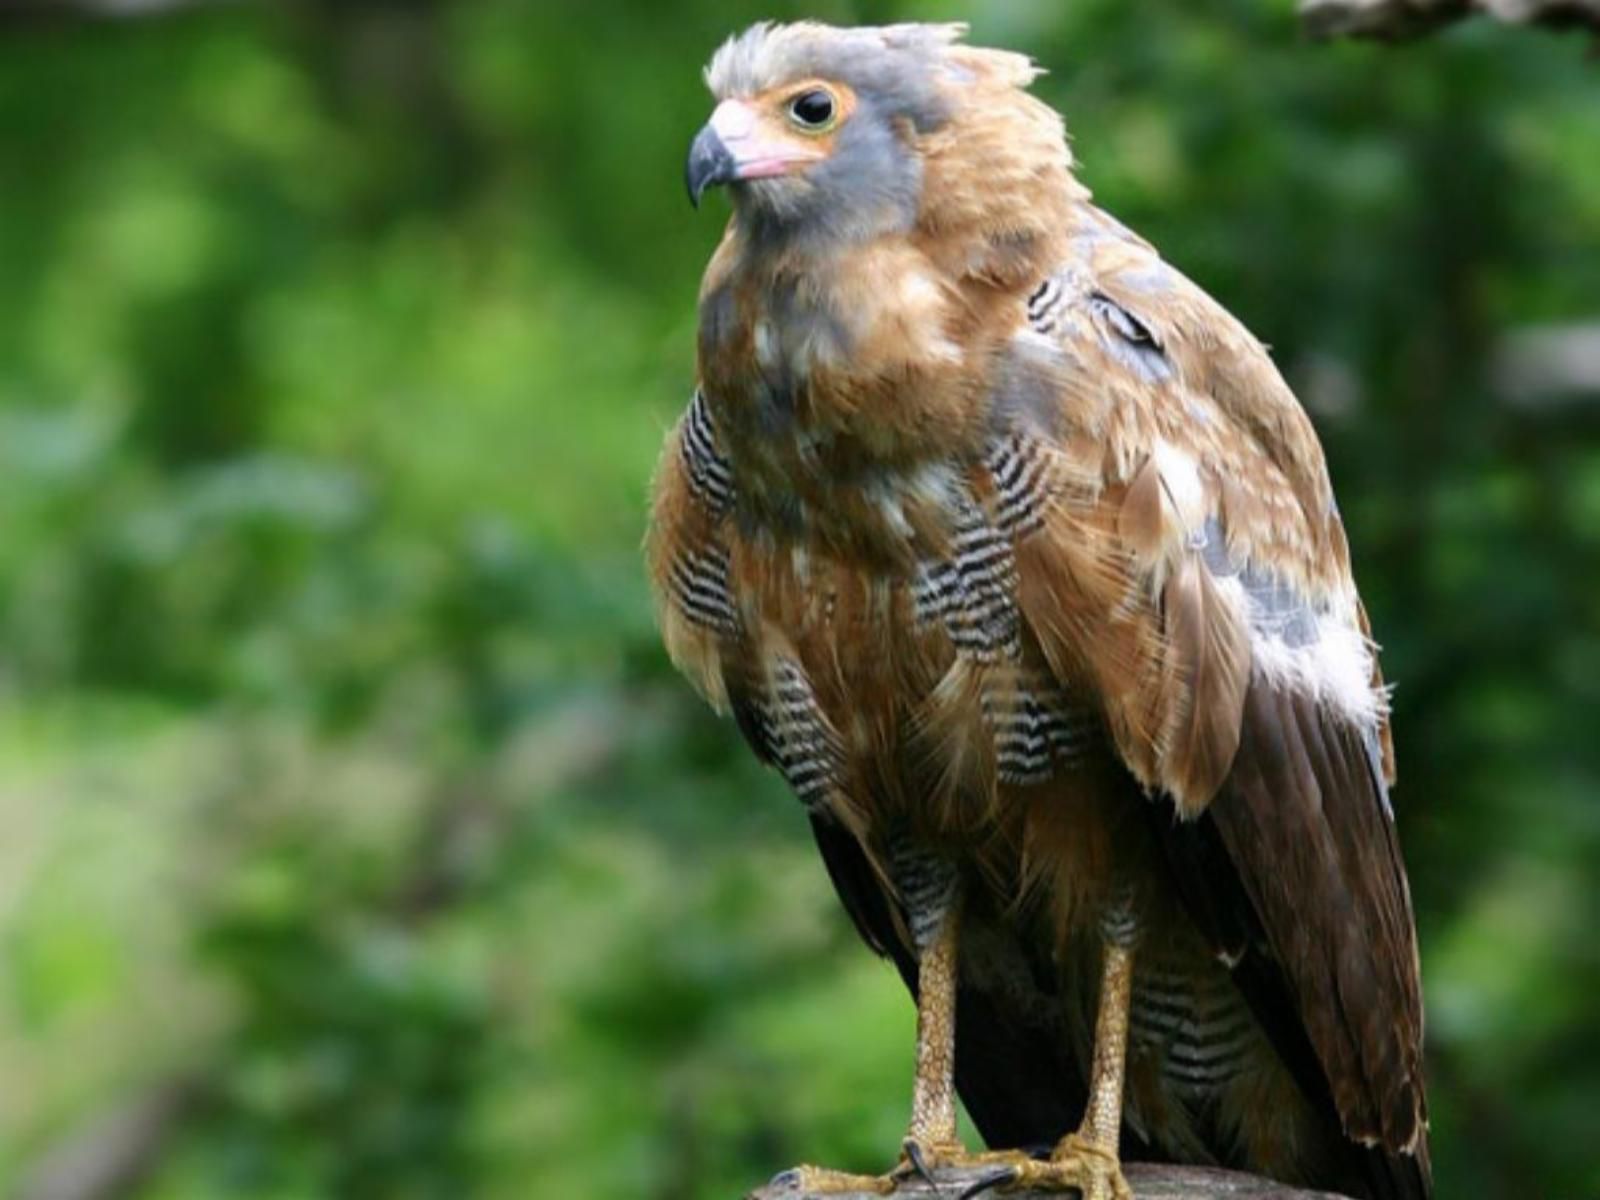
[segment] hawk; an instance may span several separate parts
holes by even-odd
[[[895,962],[918,1004],[912,1115],[898,1164],[880,1178],[798,1167],[808,1190],[892,1189],[912,1172],[983,1163],[980,1187],[1078,1188],[1090,1199],[1128,1195],[1119,1157],[1231,1166],[1355,1196],[1419,1200],[1429,1194],[1418,955],[1389,794],[1394,769],[1385,690],[1321,449],[1310,422],[1255,337],[1144,240],[1097,207],[1075,176],[1061,118],[1026,90],[1039,71],[1024,55],[966,45],[960,24],[844,28],[759,24],[721,46],[705,72],[717,106],[687,156],[690,199],[725,185],[733,214],[699,292],[698,383],[658,465],[647,554],[664,640],[676,664],[803,803],[832,882],[866,943]],[[957,1092],[992,1150],[971,1152],[957,1140]]]

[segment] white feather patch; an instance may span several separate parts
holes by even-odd
[[[1206,497],[1196,464],[1190,455],[1159,438],[1153,447],[1152,456],[1161,481],[1163,493],[1163,522],[1173,522],[1175,530],[1185,541],[1202,527],[1207,513]]]
[[[753,331],[754,351],[757,362],[761,367],[769,370],[776,366],[778,358],[778,350],[776,334],[771,324],[763,319],[755,322]]]
[[[920,465],[913,469],[903,482],[906,490],[924,504],[935,509],[944,510],[953,507],[961,493],[954,468],[946,461],[932,461]]]
[[[1254,665],[1266,679],[1285,689],[1313,698],[1317,704],[1345,718],[1360,729],[1374,728],[1387,711],[1387,695],[1373,685],[1373,647],[1359,630],[1324,614],[1317,620],[1317,638],[1297,647],[1252,627],[1251,644]]]

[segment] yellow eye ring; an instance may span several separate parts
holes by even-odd
[[[840,106],[833,94],[824,88],[814,87],[801,92],[789,101],[786,110],[790,120],[795,126],[806,132],[815,134],[824,133],[832,129],[837,122]]]

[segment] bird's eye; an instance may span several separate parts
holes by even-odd
[[[814,89],[801,93],[790,102],[789,111],[795,122],[803,128],[814,131],[825,129],[833,121],[836,111],[835,100],[829,92],[821,89]]]

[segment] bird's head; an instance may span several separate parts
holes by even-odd
[[[709,187],[727,185],[738,218],[752,233],[785,241],[823,239],[846,242],[912,228],[923,214],[932,174],[968,174],[961,191],[990,187],[1006,178],[1002,156],[1026,152],[1031,137],[1013,138],[1018,120],[1042,128],[1046,157],[1069,163],[1058,117],[1021,90],[1039,73],[1028,58],[1018,54],[961,45],[965,27],[957,24],[838,28],[808,22],[788,25],[759,24],[728,40],[715,54],[704,74],[718,104],[691,145],[685,170],[689,196],[696,205]],[[1035,153],[1028,172],[1036,175],[1041,161]]]

